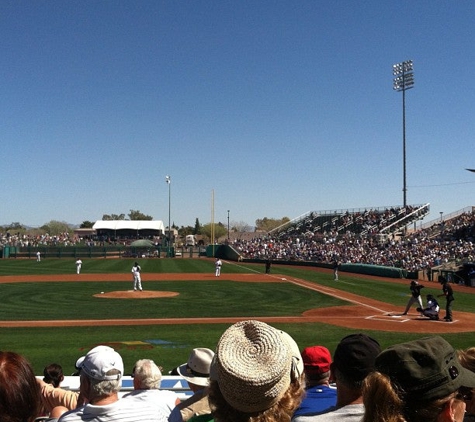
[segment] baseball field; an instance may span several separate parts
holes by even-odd
[[[61,364],[66,374],[73,373],[75,360],[97,344],[109,344],[123,355],[127,373],[131,372],[134,362],[141,358],[152,358],[166,372],[186,361],[190,350],[195,347],[214,348],[221,334],[230,324],[243,319],[258,319],[285,330],[295,338],[301,348],[319,343],[333,351],[342,336],[356,332],[364,332],[374,337],[384,346],[428,335],[441,335],[458,349],[474,346],[475,318],[473,302],[475,288],[454,285],[454,321],[450,323],[423,319],[413,307],[407,316],[401,315],[409,297],[409,280],[389,279],[340,272],[340,280],[336,283],[330,270],[273,264],[271,274],[264,274],[264,265],[224,261],[221,277],[214,277],[214,261],[206,258],[166,258],[162,259],[141,259],[143,292],[133,292],[131,270],[134,260],[124,259],[84,259],[81,274],[76,274],[74,259],[43,259],[40,263],[33,259],[0,259],[0,330],[2,349],[19,352],[30,360],[37,374],[41,374],[44,366],[54,362]],[[441,294],[441,286],[435,282],[421,282],[425,287],[421,293]],[[444,297],[440,299],[443,317]]]

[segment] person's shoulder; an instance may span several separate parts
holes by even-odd
[[[364,404],[355,404],[351,405],[344,406],[338,409],[334,408],[327,412],[309,416],[300,416],[293,419],[292,418],[292,422],[341,422],[342,420],[346,422],[359,422],[364,414]]]
[[[82,421],[82,417],[84,406],[80,407],[72,410],[70,410],[62,415],[61,416],[58,420],[58,421],[65,422],[71,422]]]

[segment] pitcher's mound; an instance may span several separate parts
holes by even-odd
[[[130,290],[126,291],[116,291],[99,293],[92,295],[95,297],[113,299],[148,299],[169,297],[173,297],[179,295],[179,292],[163,291],[146,291],[148,290],[141,291],[137,291]]]

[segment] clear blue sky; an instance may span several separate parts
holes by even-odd
[[[475,167],[475,30],[475,3],[471,0],[412,0],[404,1],[372,0],[292,1],[242,0],[124,1],[3,0],[0,4],[0,127],[2,156],[0,198],[0,225],[16,222],[37,227],[54,219],[74,224],[101,219],[103,214],[127,214],[133,208],[168,223],[168,188],[164,176],[171,175],[171,221],[179,226],[210,222],[213,209],[215,222],[227,223],[227,209],[232,221],[253,225],[257,218],[293,218],[309,211],[403,205],[402,94],[392,90],[392,64],[414,59],[415,88],[406,92],[407,202],[411,204],[431,203],[431,220],[474,204],[475,175],[463,169]]]

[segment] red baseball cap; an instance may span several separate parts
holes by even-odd
[[[306,371],[311,371],[318,374],[324,373],[329,371],[332,360],[330,352],[326,347],[320,346],[312,346],[304,349],[301,354],[304,362],[304,367]]]

